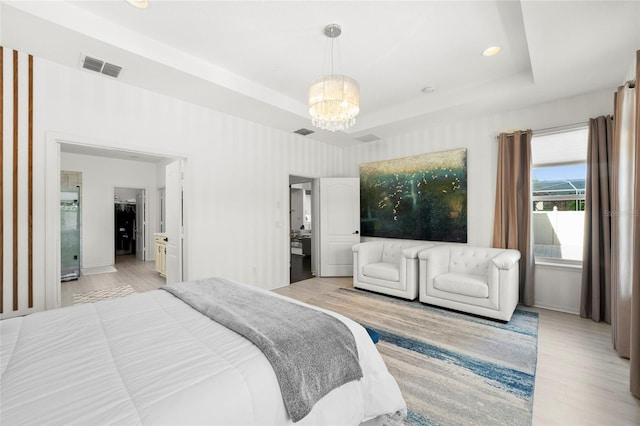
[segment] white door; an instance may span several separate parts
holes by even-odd
[[[136,246],[136,258],[142,260],[146,260],[146,214],[145,191],[139,191],[136,195],[136,228],[135,232]]]
[[[165,213],[166,257],[166,280],[167,284],[177,283],[183,281],[182,264],[183,235],[182,182],[182,162],[179,160],[173,162],[166,166],[165,199]]]
[[[359,182],[359,178],[321,178],[320,184],[320,276],[328,277],[333,276],[353,276],[353,263],[352,246],[360,241]]]

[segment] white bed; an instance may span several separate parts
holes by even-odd
[[[0,321],[1,353],[0,424],[78,424],[87,425],[110,424],[190,424],[228,425],[245,424],[276,425],[293,424],[286,411],[275,374],[268,361],[259,349],[246,339],[199,313],[168,292],[157,290],[93,304],[81,305]],[[295,424],[308,425],[355,425],[372,419],[376,423],[389,423],[400,418],[406,407],[397,385],[363,327],[340,315],[325,310],[348,325],[356,340],[363,378],[346,384],[330,392],[315,405],[311,413]]]

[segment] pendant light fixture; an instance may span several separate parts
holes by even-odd
[[[346,129],[353,125],[359,112],[359,85],[357,81],[350,77],[335,72],[334,68],[335,58],[334,46],[336,39],[341,33],[341,27],[336,24],[330,24],[325,27],[325,35],[330,39],[329,66],[329,73],[312,82],[309,88],[308,99],[309,112],[312,118],[312,124],[319,128],[333,131]]]
[[[134,7],[135,7],[139,9],[146,9],[149,7],[148,0],[127,0],[125,1]]]

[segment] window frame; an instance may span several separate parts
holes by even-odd
[[[537,201],[551,201],[556,200],[560,201],[571,200],[581,201],[586,200],[586,186],[583,194],[575,194],[577,198],[567,198],[567,195],[544,195],[534,196],[533,185],[533,173],[535,169],[542,168],[547,168],[587,164],[587,160],[584,161],[574,161],[531,164],[531,208],[530,212],[532,220],[531,223],[531,233],[532,245],[535,246],[535,241],[533,227],[533,217],[534,211],[533,204]],[[583,260],[567,259],[552,257],[537,256],[534,251],[533,256],[535,265],[563,267],[574,269],[582,267]],[[533,139],[537,136],[546,136],[552,134],[559,134],[573,131],[584,130],[587,126],[582,126],[559,130],[556,132],[546,132],[538,134],[534,134],[532,140],[533,147]]]

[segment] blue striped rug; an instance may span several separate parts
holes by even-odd
[[[538,314],[517,309],[509,323],[503,323],[378,294],[354,289],[341,289],[308,302],[338,312],[376,331],[380,337],[377,347],[392,375],[396,378],[409,407],[405,424],[426,425],[531,425],[537,352]]]

